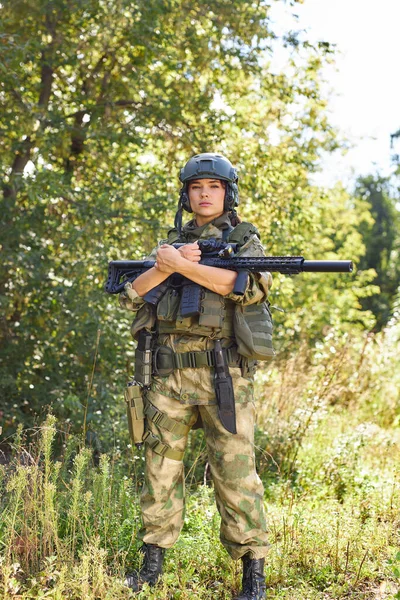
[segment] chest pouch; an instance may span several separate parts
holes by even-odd
[[[225,302],[223,297],[215,293],[204,288],[204,294],[201,305],[199,320],[199,325],[211,328],[222,328],[225,314]]]
[[[157,319],[161,321],[175,321],[176,319],[180,303],[180,295],[181,297],[180,289],[169,287],[162,297],[157,306]]]
[[[243,306],[237,304],[235,307],[234,320],[234,331],[236,342],[238,346],[238,353],[250,359],[263,361],[271,359],[275,354],[272,343],[272,337],[273,327],[271,315],[267,303],[253,305]]]

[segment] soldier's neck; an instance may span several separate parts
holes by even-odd
[[[199,215],[195,215],[195,221],[196,227],[200,227],[218,218],[224,214],[224,212],[222,212],[217,215],[205,216]]]

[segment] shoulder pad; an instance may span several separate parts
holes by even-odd
[[[171,245],[172,244],[178,242],[180,238],[178,231],[176,228],[173,228],[168,231],[168,236],[167,243]]]
[[[245,222],[240,223],[232,230],[227,239],[228,242],[237,243],[241,246],[246,243],[251,236],[255,234],[259,239],[260,236],[257,228],[253,224]]]

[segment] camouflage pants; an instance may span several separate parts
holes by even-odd
[[[237,434],[233,435],[226,431],[218,418],[216,405],[182,405],[174,399],[163,395],[156,391],[150,391],[147,398],[154,406],[172,418],[190,426],[194,425],[200,412],[203,424],[210,468],[213,480],[217,505],[221,518],[220,540],[233,559],[238,559],[248,552],[255,558],[264,558],[268,552],[268,547],[263,499],[263,485],[255,469],[254,438],[255,409],[253,402],[236,404]],[[158,455],[146,444],[146,456],[145,481],[141,496],[141,504],[143,524],[139,536],[144,542],[168,548],[176,542],[183,525],[185,496],[184,483],[184,467],[182,462]],[[188,436],[177,436],[149,421],[148,427],[153,434],[172,448],[181,451],[185,449]]]

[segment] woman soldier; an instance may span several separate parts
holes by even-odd
[[[205,153],[192,157],[179,174],[182,185],[174,229],[152,254],[156,261],[155,265],[126,286],[120,298],[121,306],[137,313],[131,331],[136,338],[139,331],[151,332],[154,370],[150,387],[144,394],[146,419],[145,448],[145,479],[141,495],[142,527],[138,535],[143,543],[144,562],[141,569],[127,575],[126,584],[136,592],[146,583],[153,586],[161,575],[165,550],[175,543],[183,526],[184,508],[184,469],[182,461],[190,429],[196,424],[203,426],[218,510],[221,516],[220,540],[232,558],[243,562],[243,591],[235,600],[259,600],[265,598],[264,560],[268,550],[262,484],[255,467],[254,442],[255,411],[253,393],[255,359],[264,359],[273,355],[271,340],[272,326],[266,300],[272,277],[269,273],[249,274],[244,295],[233,293],[237,272],[199,264],[201,253],[197,240],[213,239],[237,245],[239,256],[264,256],[257,230],[252,224],[239,222],[235,209],[238,204],[237,174],[229,160],[219,154]],[[190,316],[182,313],[181,288],[175,283],[179,275],[202,287],[201,309]],[[163,282],[167,283],[156,310],[144,300],[145,294]],[[216,377],[218,356],[223,357],[225,379],[220,388]],[[182,227],[182,210],[194,213],[194,218]],[[186,244],[177,250],[175,243]]]

